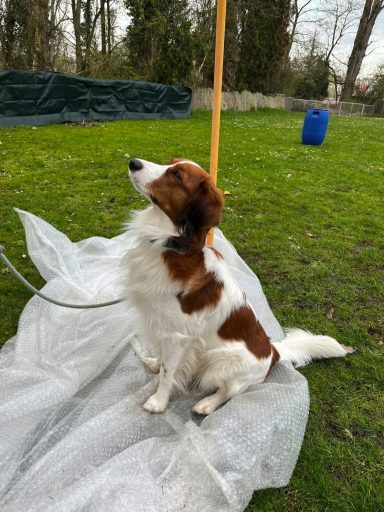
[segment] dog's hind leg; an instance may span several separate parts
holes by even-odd
[[[225,387],[220,387],[215,393],[204,398],[195,404],[192,410],[198,414],[205,415],[209,415],[215,410],[223,403],[228,400],[227,393]]]
[[[241,378],[238,379],[234,378],[228,383],[218,388],[215,393],[206,397],[202,399],[194,406],[192,410],[198,414],[204,415],[208,415],[215,411],[220,405],[227,401],[234,396],[243,392],[252,384],[252,380]]]
[[[244,392],[249,386],[263,382],[270,366],[271,362],[271,356],[261,360],[258,359],[248,351],[244,344],[235,341],[227,344],[218,349],[212,349],[206,352],[199,371],[198,380],[198,385],[201,390],[212,390],[217,389],[216,393],[206,397],[201,400],[193,407],[193,411],[199,414],[210,414],[222,404],[236,395]]]

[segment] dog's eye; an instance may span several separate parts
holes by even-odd
[[[181,174],[179,170],[174,170],[176,171],[172,171],[171,173],[176,179],[181,180]]]

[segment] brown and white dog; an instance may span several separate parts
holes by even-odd
[[[128,254],[128,292],[139,313],[139,338],[152,354],[145,362],[153,372],[159,372],[158,390],[145,402],[144,409],[154,413],[164,412],[174,388],[186,387],[193,381],[202,390],[213,393],[199,401],[193,408],[196,413],[208,415],[233,396],[246,390],[249,386],[263,382],[279,359],[291,360],[298,367],[314,359],[345,356],[350,350],[328,336],[315,336],[305,331],[291,330],[282,342],[272,343],[264,331],[245,295],[231,275],[221,254],[213,248],[205,245],[208,230],[219,223],[223,200],[223,194],[213,183],[209,175],[196,163],[183,159],[173,159],[169,165],[159,165],[144,160],[132,159],[129,165],[130,177],[135,188],[152,203],[150,207],[135,214],[128,226],[138,243]]]

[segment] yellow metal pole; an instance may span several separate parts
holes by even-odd
[[[226,6],[226,0],[217,0],[216,29],[215,56],[214,79],[213,104],[212,113],[211,147],[210,156],[210,174],[215,184],[217,181],[218,157],[219,147],[220,123],[222,92],[222,80],[223,68],[224,48],[225,28]],[[207,240],[208,245],[213,245],[213,229],[211,229],[208,235]]]

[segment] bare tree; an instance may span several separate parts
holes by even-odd
[[[192,74],[192,82],[194,86],[208,85],[212,85],[213,79],[214,46],[215,38],[215,17],[216,13],[214,0],[191,0],[189,1],[195,49],[194,54],[194,68]],[[234,1],[228,3],[227,9],[231,10],[231,5]],[[225,51],[227,51],[228,45],[226,40]],[[226,65],[226,58],[224,58],[224,68]],[[228,28],[228,17],[226,23]]]
[[[113,16],[111,6],[111,0],[106,0],[106,7],[107,27],[107,31],[106,35],[107,37],[107,50],[108,54],[110,54],[112,50],[113,46],[113,39],[112,20]]]
[[[71,18],[72,28],[69,32],[68,37],[71,40],[75,50],[76,62],[76,70],[77,74],[87,74],[93,68],[97,60],[99,65],[105,63],[107,58],[122,41],[121,39],[116,45],[114,36],[116,13],[116,5],[120,5],[122,1],[106,0],[71,0]]]
[[[81,14],[82,0],[71,0],[72,15],[72,19],[75,42],[76,66],[76,71],[79,73],[83,71],[84,67],[84,63],[82,47],[82,35],[81,18]]]
[[[240,30],[241,22],[242,2],[237,0],[229,0],[227,3],[227,10],[224,55],[223,80],[223,88],[227,90],[235,90],[236,86],[237,70],[240,59]]]
[[[335,95],[335,101],[338,102],[340,97],[340,92],[341,86],[344,80],[344,74],[340,68],[340,67],[337,63],[332,65],[328,63],[328,68],[331,79],[331,80],[333,84]]]
[[[6,0],[0,0],[0,65],[1,67],[5,67],[4,48],[5,38],[5,24],[6,4]]]
[[[76,70],[78,74],[83,73],[87,70],[90,65],[92,47],[95,41],[95,34],[98,20],[102,13],[104,8],[105,2],[101,2],[101,6],[95,5],[93,0],[71,0],[73,29],[75,40]]]
[[[352,96],[354,89],[357,77],[360,71],[361,65],[366,53],[369,44],[369,40],[374,26],[378,16],[384,8],[384,0],[366,0],[363,11],[355,38],[353,48],[349,58],[347,72],[343,89],[342,88],[341,99],[342,101]]]
[[[59,65],[61,55],[64,49],[65,33],[65,25],[68,21],[67,2],[66,0],[49,0],[49,23],[52,31],[52,35],[48,49],[49,53],[49,58],[52,70],[56,70]]]
[[[358,9],[358,0],[325,0],[320,10],[323,17],[322,27],[326,36],[325,61],[329,63],[334,54],[336,48],[344,37],[352,32],[357,23],[358,17],[357,13]]]
[[[105,8],[106,4],[106,0],[101,0],[100,7],[100,15],[101,37],[101,53],[104,57],[105,56],[107,52],[107,42],[106,21],[106,10]]]
[[[295,42],[298,31],[299,25],[302,23],[310,23],[313,21],[308,18],[308,14],[317,10],[313,5],[313,0],[293,0],[291,5],[290,18],[290,24],[289,39],[287,45],[285,49],[285,62],[288,62],[289,56],[294,42]]]

